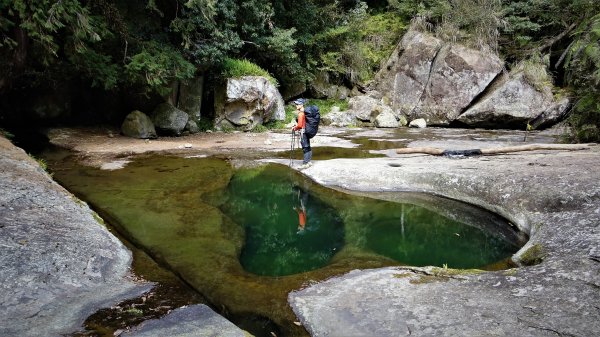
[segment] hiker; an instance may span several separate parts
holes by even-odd
[[[298,229],[298,233],[301,233],[305,229],[306,223],[306,209],[307,193],[301,190],[298,186],[294,186],[292,189],[294,193],[297,193],[297,206],[293,206],[293,208],[298,214],[299,220]]]
[[[310,139],[314,137],[318,130],[318,125],[320,121],[320,116],[318,107],[314,106],[309,106],[305,112],[305,104],[308,100],[300,98],[293,101],[293,102],[296,107],[295,113],[297,114],[297,124],[292,129],[293,132],[300,130],[300,141],[303,151],[303,165],[298,168],[303,169],[310,167],[312,165],[311,161],[312,157],[312,150],[310,144]]]

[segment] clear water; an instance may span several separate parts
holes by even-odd
[[[254,317],[274,323],[284,336],[307,336],[306,330],[292,323],[297,319],[287,303],[287,294],[312,282],[323,280],[352,270],[397,265],[433,265],[443,267],[497,269],[497,263],[511,256],[521,245],[520,237],[503,219],[474,207],[450,200],[423,196],[400,197],[396,194],[352,195],[323,187],[282,165],[265,165],[253,168],[234,169],[229,162],[215,158],[184,158],[160,156],[143,156],[137,158],[123,169],[108,171],[77,165],[76,158],[64,157],[47,159],[57,181],[88,203],[132,243],[146,252],[155,260],[178,275],[228,317]],[[294,206],[306,208],[306,225],[299,229],[299,218]]]
[[[243,227],[246,234],[244,247],[240,258],[242,265],[246,270],[256,274],[274,276],[295,274],[325,266],[336,253],[344,248],[352,248],[390,258],[401,264],[417,266],[447,266],[453,268],[484,268],[508,257],[519,248],[518,236],[502,235],[509,226],[504,220],[493,214],[447,199],[448,206],[457,209],[457,203],[462,208],[470,209],[470,214],[476,213],[477,217],[459,218],[442,214],[439,210],[413,204],[331,193],[336,200],[328,200],[297,184],[285,167],[275,165],[251,169],[242,169],[235,173],[220,199],[218,207],[234,221]],[[303,229],[299,225],[299,215],[295,209],[306,209],[306,223]]]

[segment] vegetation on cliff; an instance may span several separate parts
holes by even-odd
[[[224,0],[140,0],[136,1],[78,0],[45,1],[1,0],[0,5],[0,66],[7,70],[0,75],[2,120],[6,120],[16,102],[7,97],[22,97],[76,83],[75,88],[97,88],[101,91],[164,94],[170,91],[173,81],[201,74],[213,78],[227,73],[232,59],[245,59],[270,73],[282,87],[309,82],[320,72],[327,72],[331,81],[347,85],[365,85],[391,52],[408,25],[413,24],[442,38],[499,53],[510,67],[528,59],[542,60],[549,69],[554,83],[569,90],[576,98],[570,121],[578,130],[573,139],[579,141],[600,141],[600,2],[587,0],[423,0],[419,1],[399,0],[300,0],[296,1]]]

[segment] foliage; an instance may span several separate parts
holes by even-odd
[[[315,105],[319,107],[320,113],[322,117],[330,112],[335,105],[340,108],[340,111],[344,111],[348,109],[348,100],[330,99],[310,99],[307,105]]]
[[[238,77],[247,76],[262,76],[267,78],[274,86],[278,86],[277,80],[270,74],[265,70],[259,66],[252,62],[246,59],[236,59],[228,58],[224,60],[222,67],[223,67],[222,75],[227,78],[230,77],[234,78]]]
[[[548,72],[548,63],[549,61],[547,57],[541,57],[538,53],[520,62],[514,66],[513,71],[522,71],[524,75],[525,80],[531,85],[535,87],[539,91],[543,91],[547,88],[552,87],[552,78]]]
[[[404,17],[413,21],[414,25],[422,30],[434,31],[436,35],[446,41],[459,42],[479,48],[497,50],[498,41],[500,34],[500,28],[504,26],[501,0],[427,0],[423,1],[395,0],[390,0],[390,7],[394,8]]]
[[[575,127],[575,132],[573,136],[573,140],[579,142],[600,142],[600,12],[598,14],[583,22],[573,34],[575,38],[568,51],[569,55],[566,62],[568,69],[568,80],[574,87],[578,100],[574,108],[575,113],[570,117],[570,123]]]
[[[315,40],[321,40],[327,42],[331,50],[321,53],[319,70],[324,70],[342,77],[348,78],[353,82],[363,83],[371,80],[376,72],[389,56],[393,50],[406,25],[396,13],[384,13],[368,15],[364,6],[355,8],[346,25],[332,28],[315,37]]]
[[[168,45],[162,45],[153,41],[143,44],[141,51],[131,57],[129,62],[124,66],[128,76],[134,80],[133,82],[145,82],[149,88],[153,89],[164,95],[170,91],[169,84],[174,78],[179,80],[190,78],[194,75],[195,69],[194,65],[184,59],[182,55]]]

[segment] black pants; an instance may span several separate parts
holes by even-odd
[[[301,144],[303,151],[303,163],[305,164],[309,162],[312,158],[312,150],[310,144],[310,140],[304,131],[301,136],[300,144]]]

